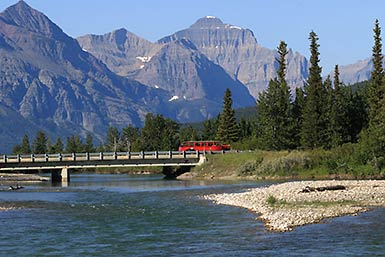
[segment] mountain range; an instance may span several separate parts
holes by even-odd
[[[231,90],[234,108],[253,106],[260,92],[265,89],[269,81],[276,74],[277,64],[275,60],[277,53],[260,45],[251,30],[224,23],[216,17],[209,16],[199,19],[189,27],[152,43],[122,28],[103,35],[87,35],[74,39],[66,34],[44,14],[32,8],[22,0],[0,14],[0,152],[9,152],[14,144],[18,143],[26,132],[33,139],[37,130],[44,130],[53,138],[78,134],[84,138],[89,132],[101,143],[109,126],[123,127],[128,125],[141,126],[148,112],[158,113],[180,122],[198,121],[214,117],[219,113],[222,107],[223,95],[227,87]],[[308,63],[305,57],[289,49],[287,72],[287,81],[292,88],[302,86],[308,75]],[[369,63],[340,69],[343,82],[345,74],[357,80],[366,78],[366,67]]]

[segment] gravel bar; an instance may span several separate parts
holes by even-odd
[[[329,180],[325,181],[307,181],[289,182],[273,185],[266,187],[249,189],[245,192],[239,193],[213,194],[204,196],[205,199],[210,200],[218,204],[231,205],[246,208],[252,211],[260,214],[259,219],[263,220],[269,230],[280,232],[289,231],[296,227],[308,224],[317,223],[325,219],[347,215],[354,215],[368,210],[374,207],[385,207],[385,180]],[[345,190],[333,190],[302,192],[305,188],[335,187],[333,186],[344,186]]]

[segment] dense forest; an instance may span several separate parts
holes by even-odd
[[[339,66],[335,66],[333,78],[329,76],[323,80],[321,74],[319,46],[317,34],[313,31],[309,33],[310,49],[310,65],[309,76],[303,88],[296,88],[295,93],[291,91],[285,79],[286,73],[286,60],[288,52],[286,43],[281,41],[277,49],[278,55],[276,62],[278,69],[276,78],[271,80],[266,90],[260,94],[256,106],[251,109],[243,109],[236,113],[232,108],[232,97],[229,88],[224,94],[222,111],[216,118],[205,121],[199,124],[179,124],[158,114],[147,114],[144,126],[140,128],[128,126],[120,130],[111,126],[106,133],[104,143],[94,147],[94,140],[90,134],[84,141],[77,135],[69,136],[64,144],[62,138],[57,138],[54,143],[42,130],[38,132],[35,139],[30,143],[27,134],[23,138],[22,142],[14,147],[14,154],[74,152],[115,151],[133,151],[176,150],[181,141],[196,140],[219,140],[225,143],[231,143],[233,149],[246,150],[260,149],[265,150],[305,150],[318,149],[329,150],[348,146],[354,149],[355,159],[363,164],[374,160],[378,163],[384,163],[385,151],[385,79],[383,63],[381,29],[377,19],[374,28],[374,45],[372,49],[372,58],[374,66],[370,81],[360,83],[353,85],[344,85],[339,78]]]

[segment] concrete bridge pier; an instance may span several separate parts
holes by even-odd
[[[60,169],[62,170],[56,169],[51,171],[51,181],[54,183],[59,182],[63,182],[67,183],[70,182],[70,172],[68,168],[66,167],[64,168]]]

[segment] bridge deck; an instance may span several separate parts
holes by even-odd
[[[114,167],[143,166],[196,166],[201,160],[200,151],[184,152],[174,151],[160,152],[156,151],[154,152],[132,152],[86,153],[58,154],[6,155],[0,156],[0,171],[43,169],[81,168]]]

